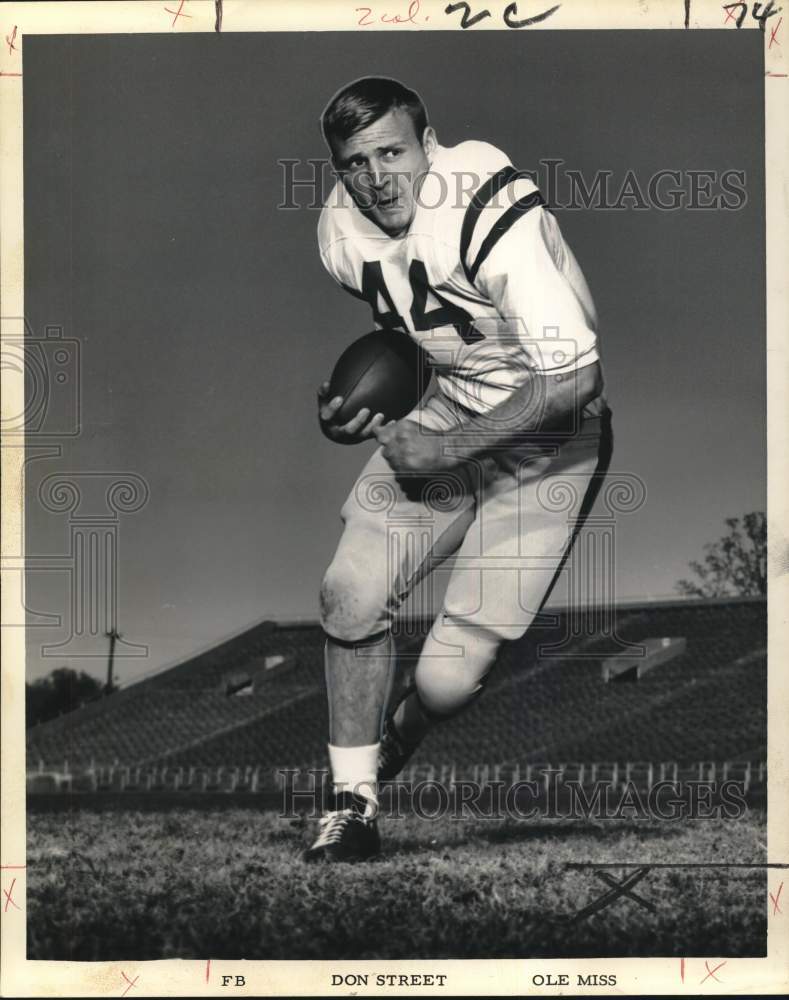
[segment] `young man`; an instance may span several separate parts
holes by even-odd
[[[375,77],[356,80],[332,97],[320,122],[339,180],[323,208],[318,230],[321,259],[340,286],[369,303],[377,326],[401,330],[425,349],[435,372],[434,389],[407,418],[384,425],[384,416],[363,410],[342,427],[332,421],[344,400],[328,397],[328,382],[319,388],[319,417],[326,434],[346,444],[376,437],[379,445],[341,510],[345,529],[320,591],[330,723],[329,755],[336,799],[305,859],[356,860],[378,853],[377,782],[397,774],[432,724],[457,714],[480,693],[502,642],[522,636],[546,599],[604,474],[611,451],[610,414],[604,402],[593,301],[578,265],[530,177],[517,172],[503,153],[487,143],[468,141],[451,148],[440,147],[419,96],[395,80]],[[386,716],[394,649],[390,628],[398,607],[418,580],[452,553],[457,556],[442,608],[425,643],[415,671],[415,685]],[[548,487],[561,481],[564,503]]]

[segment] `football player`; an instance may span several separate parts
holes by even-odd
[[[363,409],[344,425],[334,423],[343,397],[329,398],[327,382],[318,389],[319,418],[326,433],[336,441],[352,443],[376,437],[378,445],[342,508],[343,534],[323,581],[320,597],[330,724],[329,756],[336,803],[324,816],[306,859],[357,860],[379,852],[377,784],[398,773],[431,726],[462,711],[482,690],[502,642],[520,638],[546,600],[604,475],[611,452],[610,413],[604,399],[593,302],[580,268],[531,178],[515,169],[505,154],[487,142],[465,141],[453,147],[440,146],[419,95],[393,79],[374,77],[351,82],[331,99],[320,120],[338,180],[321,213],[317,235],[323,264],[346,291],[369,304],[377,327],[401,330],[427,351],[435,376],[431,390],[405,419],[385,424],[383,415]],[[417,662],[414,684],[387,714],[395,650],[390,628],[398,608],[419,579],[450,555],[456,556],[443,604]],[[547,488],[552,480],[562,485],[562,503]]]

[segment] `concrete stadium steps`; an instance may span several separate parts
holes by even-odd
[[[231,722],[259,716],[267,706],[259,698],[228,698],[215,692],[196,692],[186,695],[181,691],[166,690],[157,692],[156,696],[137,700],[113,710],[109,704],[107,712],[95,718],[74,721],[73,725],[51,733],[45,726],[37,727],[31,732],[28,745],[28,759],[56,760],[64,756],[71,760],[124,761],[136,762],[165,751],[175,743],[186,742]]]
[[[619,746],[625,744],[632,755],[646,759],[654,759],[656,753],[685,759],[705,756],[711,759],[725,759],[739,756],[765,736],[766,704],[766,655],[757,660],[739,663],[699,678],[693,677],[672,687],[657,682],[651,691],[644,686],[640,703],[628,704],[624,697],[618,706],[608,703],[600,708],[601,718],[588,720],[585,729],[581,717],[575,730],[568,727],[565,733],[540,748],[541,755],[576,757],[579,750],[598,758],[617,756]]]
[[[653,759],[707,757],[721,759],[742,754],[745,749],[766,740],[766,658],[738,660],[716,670],[715,661],[689,655],[673,662],[662,677],[660,669],[634,683],[604,684],[589,664],[555,663],[530,682],[528,678],[487,692],[454,724],[450,722],[433,730],[415,759],[439,759],[445,755],[462,761],[480,755],[493,758],[516,757],[527,760],[554,759],[617,759],[624,749],[629,759]]]
[[[147,762],[181,747],[191,746],[215,734],[243,724],[251,719],[258,720],[304,692],[314,690],[314,686],[289,684],[247,696],[229,696],[213,691],[189,691],[168,689],[152,692],[147,696],[115,705],[107,698],[106,712],[81,719],[80,712],[61,718],[59,727],[37,726],[28,731],[27,757],[30,765],[34,767],[37,761],[56,762],[65,758],[87,764],[91,761],[135,763]]]
[[[269,715],[263,720],[253,720],[228,732],[204,740],[199,746],[159,759],[156,763],[172,766],[198,764],[205,766],[217,766],[226,762],[236,765],[260,765],[272,768],[282,766],[283,761],[322,761],[326,756],[326,745],[328,718],[325,693],[320,688]]]
[[[605,685],[587,663],[556,664],[529,682],[503,684],[486,694],[459,719],[433,730],[414,760],[452,759],[466,764],[482,757],[493,759],[519,758],[525,761],[552,759],[618,759],[624,745],[630,758],[651,759],[707,757],[716,760],[738,755],[764,737],[765,656],[754,661],[736,662],[723,669],[697,659],[692,672],[703,677],[699,680],[688,673],[688,664],[676,663],[677,677],[647,677],[635,684]],[[327,713],[322,690],[260,720],[255,720],[168,759],[175,764],[263,763],[273,767],[291,759],[325,760]]]
[[[252,719],[259,719],[276,708],[323,684],[323,637],[317,628],[300,625],[282,628],[266,622],[196,658],[44,724],[27,729],[28,766],[35,767],[39,760],[54,764],[61,760],[137,763],[189,746]],[[223,681],[244,672],[254,677],[254,692],[249,695],[226,695]],[[265,670],[266,657],[285,656],[285,662],[274,670]]]
[[[452,760],[463,766],[479,760],[602,759],[746,759],[745,749],[764,747],[766,728],[766,602],[741,600],[669,603],[618,609],[616,635],[630,644],[650,637],[685,636],[687,652],[633,682],[602,682],[599,664],[618,647],[611,638],[592,634],[592,621],[546,612],[520,641],[503,645],[485,695],[456,720],[435,728],[414,761]],[[63,761],[138,764],[277,767],[288,761],[324,761],[327,730],[321,631],[315,626],[262,624],[190,660],[76,712],[28,730],[28,764],[32,771],[40,761],[57,766]],[[410,636],[400,636],[403,673],[412,670],[427,623]],[[223,691],[228,677],[253,676],[253,694],[228,696]],[[284,663],[267,671],[266,658],[283,656]],[[577,632],[556,654],[564,636]]]
[[[196,685],[205,688],[222,686],[223,679],[235,673],[249,673],[256,681],[267,684],[281,683],[284,674],[300,680],[312,676],[323,668],[323,637],[318,629],[302,626],[291,628],[277,628],[269,632],[248,649],[241,645],[226,656],[212,658],[197,664],[193,673],[181,670],[166,680],[167,688],[192,690]],[[266,658],[283,656],[285,661],[280,668],[270,671],[266,669]]]

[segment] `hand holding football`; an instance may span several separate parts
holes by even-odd
[[[416,343],[403,331],[377,330],[358,339],[345,350],[336,364],[329,382],[322,385],[319,391],[319,416],[323,433],[335,442],[351,444],[369,439],[381,425],[403,417],[415,407],[424,393],[430,378],[430,370],[424,354]]]

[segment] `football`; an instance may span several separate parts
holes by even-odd
[[[405,332],[392,330],[377,330],[360,337],[344,351],[335,365],[330,381],[329,399],[342,395],[344,402],[331,423],[338,425],[346,424],[363,408],[369,408],[371,417],[381,412],[387,421],[404,417],[415,407],[424,393],[430,380],[430,368],[425,353]]]

